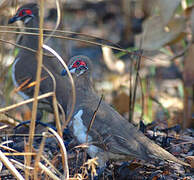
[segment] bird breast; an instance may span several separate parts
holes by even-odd
[[[80,143],[86,143],[87,137],[87,127],[84,125],[82,117],[83,113],[83,112],[82,108],[81,110],[77,110],[79,111],[74,115],[72,124],[73,128],[73,133],[74,135]],[[100,150],[99,148],[95,146],[90,144],[87,151],[88,151],[88,152],[91,157],[95,157],[96,155]],[[92,138],[89,134],[88,136],[88,143],[91,143],[93,139]]]

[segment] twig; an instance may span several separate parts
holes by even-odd
[[[37,180],[38,180],[38,168],[42,153],[43,153],[45,142],[47,135],[46,137],[46,132],[44,132],[42,133],[43,137],[41,141],[41,142],[38,153],[37,154],[34,165],[34,179]]]
[[[54,91],[53,96],[53,104],[55,119],[58,133],[59,133],[61,137],[63,136],[62,131],[61,125],[59,117],[59,113],[57,104],[60,104],[57,102],[56,95],[56,81],[54,75],[50,72],[48,68],[45,68],[47,67],[43,65],[44,70],[47,71],[47,72],[51,78],[53,82],[53,93]]]
[[[50,161],[50,160],[42,155],[41,157],[45,162],[47,164],[60,176],[62,176],[61,172],[57,169],[56,168]]]
[[[54,93],[53,98],[53,104],[55,119],[56,123],[57,131],[61,138],[63,137],[63,127],[61,127],[61,124],[59,118],[59,116],[58,105],[61,109],[61,105],[57,102],[56,95],[56,93]],[[43,48],[44,48],[53,54],[62,64],[64,63],[66,65],[60,56],[50,47],[44,44],[43,43]],[[56,92],[56,82],[54,77],[51,72],[50,73],[48,69],[49,74],[51,77],[53,81],[54,87],[54,92]],[[62,162],[64,169],[65,167],[65,160],[63,155],[62,157]],[[63,152],[63,151],[60,146],[61,155]],[[67,121],[70,121],[71,117],[72,116],[68,116],[69,120]],[[75,83],[72,83],[72,89],[74,84]],[[72,104],[73,109],[74,109],[74,105]],[[62,108],[62,112],[64,112],[63,110]],[[74,98],[76,97],[74,96],[73,96]],[[74,90],[75,92],[75,87]],[[75,105],[75,102],[74,103]],[[72,112],[73,114],[73,111]]]
[[[135,56],[139,55],[135,52],[130,52],[130,51],[125,49],[112,46],[101,43],[95,42],[89,40],[85,40],[77,38],[69,37],[65,36],[55,35],[44,34],[45,37],[50,37],[62,39],[71,40],[82,42],[88,44],[96,45],[98,46],[102,46],[109,47],[109,48],[124,52],[128,54],[137,55]],[[0,33],[7,33],[20,34],[31,35],[35,35],[35,36],[39,34],[36,33],[22,32],[3,31],[0,31]],[[143,58],[153,61],[152,59],[148,57],[142,56]]]
[[[49,169],[40,162],[39,161],[38,165],[48,176],[55,180],[60,180],[56,175],[52,173],[50,169]]]
[[[4,164],[10,171],[13,176],[17,179],[20,180],[24,180],[24,179],[21,175],[9,160],[2,152],[1,150],[0,153],[0,159]]]
[[[102,101],[103,97],[103,95],[102,95],[96,109],[94,112],[91,120],[87,130],[87,136],[88,138],[88,134],[94,122],[96,115],[97,112]],[[87,142],[87,141],[86,140],[86,142]]]
[[[30,51],[34,53],[37,53],[37,50],[34,50],[34,49],[23,46],[16,43],[10,42],[6,40],[0,39],[0,42],[6,43],[16,46],[16,47],[24,49]],[[52,57],[54,56],[44,53],[42,54],[45,56]]]
[[[136,66],[136,72],[137,70],[136,74],[134,86],[133,92],[132,107],[132,112],[130,113],[132,113],[131,117],[131,121],[134,122],[135,122],[133,119],[134,110],[135,106],[136,97],[138,82],[139,79],[138,76],[140,68],[141,61],[143,50],[139,53],[142,54],[139,56],[138,57],[138,58]]]
[[[138,77],[141,90],[141,99],[142,103],[141,101],[142,105],[142,111],[140,116],[140,120],[143,120],[144,116],[144,108],[145,100],[144,96],[143,87],[142,80],[139,73],[138,72]]]
[[[132,114],[133,116],[132,107],[132,99],[133,91],[132,86],[133,88],[132,83],[132,78],[133,68],[133,64],[132,62],[130,66],[129,69],[130,67],[129,72],[129,120],[131,123],[132,119]]]
[[[15,126],[18,124],[16,123],[20,121],[18,120],[17,120],[14,118],[9,116],[5,113],[0,113],[0,122],[4,123],[14,126]],[[1,131],[2,126],[0,129]]]
[[[70,72],[69,71],[69,70],[66,64],[61,57],[60,57],[58,53],[48,46],[44,44],[43,43],[43,48],[49,51],[54,55],[56,56],[56,57],[60,62],[66,70],[68,75],[69,76],[72,87],[72,105],[71,110],[67,119],[63,125],[62,127],[62,131],[65,128],[71,119],[74,109],[76,98],[75,88],[74,81]]]
[[[87,34],[76,32],[61,30],[55,30],[55,32],[60,33],[73,35],[77,35],[79,36],[91,38],[102,41],[109,43],[115,46],[116,47],[117,47],[121,48],[122,47],[118,44],[106,39],[102,38]],[[0,28],[13,29],[17,29],[32,30],[38,30],[38,28],[21,27],[16,26],[0,26]],[[46,31],[51,32],[54,30],[52,29],[44,28],[43,30]]]
[[[45,45],[51,37],[56,31],[60,23],[61,19],[61,12],[60,7],[59,0],[55,0],[57,9],[57,21],[55,26],[53,30],[52,29],[50,34],[51,36],[46,38],[44,41]]]
[[[60,134],[57,134],[57,132],[50,128],[47,129],[56,137],[56,138],[59,143],[59,145],[63,151],[64,152],[60,154],[63,156],[64,156],[65,161],[65,165],[64,169],[65,179],[69,179],[69,171],[68,164],[67,153],[66,149],[64,145],[63,139],[58,135]]]
[[[2,113],[16,108],[29,103],[33,102],[35,99],[33,98],[26,100],[19,103],[8,106],[4,108],[2,108],[0,109],[0,113]],[[50,93],[46,93],[37,97],[38,100],[51,96],[53,96],[53,92],[48,92]]]
[[[177,54],[170,58],[169,62],[170,60],[170,62],[173,61],[178,58],[184,55],[188,50],[192,44],[193,43],[189,43],[181,52]]]
[[[23,172],[25,168],[30,169],[28,170],[32,170],[35,168],[31,167],[28,167],[21,163],[13,159],[10,159],[11,162],[15,164],[14,165],[18,168],[23,170]]]
[[[4,135],[0,135],[1,138],[6,136],[7,137],[14,137],[12,136],[17,137],[29,137],[29,134],[8,134]],[[38,137],[42,137],[42,134],[35,134],[34,136]]]
[[[96,115],[97,112],[102,101],[103,97],[103,95],[102,95],[98,104],[95,111],[94,112],[88,127],[86,137],[86,145],[88,142],[88,135],[91,128],[94,122]],[[85,156],[84,159],[84,163],[86,159],[86,150],[84,156]]]
[[[40,36],[39,37],[38,51],[37,58],[38,62],[37,64],[36,81],[37,82],[35,86],[34,96],[34,100],[32,108],[32,116],[30,126],[29,135],[29,139],[26,147],[28,152],[32,152],[33,141],[34,137],[35,127],[37,111],[38,101],[37,96],[38,98],[40,86],[41,75],[43,60],[43,48],[42,50],[43,42],[43,31],[44,15],[44,0],[40,0],[40,17],[39,32]],[[26,158],[26,165],[30,166],[31,162],[31,156],[28,156],[28,158]],[[25,172],[25,176],[26,180],[30,179],[29,178],[29,173],[28,175],[29,170],[26,170]]]
[[[19,152],[15,153],[4,153],[4,155],[9,156],[35,156],[38,154],[31,152],[33,153],[27,153],[23,152],[25,153]]]

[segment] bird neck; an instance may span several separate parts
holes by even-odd
[[[22,43],[21,44],[26,47],[31,48],[35,50],[39,49],[38,48],[38,35],[34,35],[26,34],[27,35],[23,35]],[[39,26],[39,19],[38,17],[34,17],[33,19],[28,22],[25,26],[28,28],[38,28]],[[36,33],[40,32],[38,30],[30,29],[26,29],[26,32],[31,33]]]
[[[91,96],[94,92],[91,79],[87,76],[81,76],[75,79],[74,80],[76,92],[76,101],[79,102],[83,101],[85,99],[89,98],[89,96]]]

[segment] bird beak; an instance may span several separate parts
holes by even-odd
[[[80,73],[77,75],[80,75],[84,72],[82,71],[83,69],[87,70],[88,68],[84,66],[80,66],[79,68],[69,67],[68,68],[71,74],[72,72],[72,74],[76,73],[76,70],[80,70]],[[61,75],[63,76],[67,75],[67,71],[64,69],[63,71],[62,69]]]
[[[34,17],[33,13],[32,15],[28,15],[21,17],[20,17],[17,15],[16,15],[13,17],[9,19],[8,24],[11,24],[15,22],[23,19],[24,18],[25,18],[24,21],[25,24],[29,22],[30,19]],[[27,17],[26,18],[26,16],[27,16]]]
[[[77,68],[69,67],[68,68],[70,72],[71,73],[75,73],[76,69]],[[66,69],[63,69],[61,73],[62,76],[66,76],[67,74],[67,73]]]
[[[61,73],[62,76],[64,76],[68,73],[67,72],[64,68]]]
[[[20,20],[21,18],[22,17],[15,16],[11,18],[10,18],[8,22],[8,24],[11,24],[15,22],[16,21]]]

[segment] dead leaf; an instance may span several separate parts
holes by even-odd
[[[192,10],[191,16],[191,20],[189,21],[191,21],[191,25],[192,35],[192,40],[194,43],[194,7]]]
[[[125,114],[123,113],[129,112],[129,96],[124,92],[122,92],[116,96],[113,100],[113,104],[114,106],[120,114]]]
[[[187,55],[184,60],[184,67],[183,74],[184,84],[187,86],[192,86],[194,83],[194,57],[193,59],[194,55],[194,44],[192,44],[189,49]]]
[[[92,159],[88,159],[86,163],[83,164],[88,166],[88,170],[92,170],[91,171],[92,178],[94,176],[97,176],[96,168],[98,165],[98,161],[97,163],[98,157],[96,157]]]
[[[157,3],[159,10],[160,19],[159,23],[160,23],[164,26],[168,24],[168,23],[171,19],[173,17],[174,13],[181,1],[182,0],[175,0],[171,1],[167,0],[157,0]]]
[[[144,30],[142,34],[136,36],[136,47],[139,47],[141,42],[142,37],[143,38],[143,42],[142,47],[144,50],[156,50],[167,44],[177,38],[184,30],[186,25],[185,22],[185,18],[181,17],[173,17],[166,27],[160,22],[161,20],[162,19],[158,16],[154,16],[146,20],[143,25],[143,28]]]
[[[105,63],[109,70],[110,69],[111,71],[115,71],[119,73],[123,73],[125,68],[125,65],[123,61],[116,58],[114,54],[113,53],[112,49],[108,47],[104,46],[102,47],[103,57]]]
[[[194,156],[187,156],[186,158],[189,162],[189,163],[191,166],[191,168],[194,168]]]

